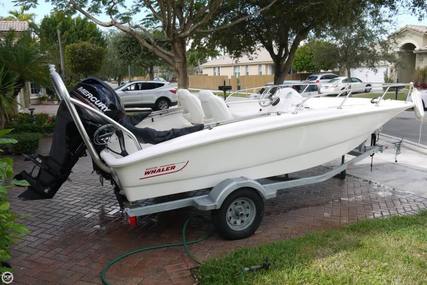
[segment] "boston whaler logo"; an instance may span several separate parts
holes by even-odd
[[[80,86],[78,89],[86,98],[101,110],[104,112],[109,111],[111,111],[103,102],[94,96],[94,95],[84,88]]]
[[[151,167],[144,170],[144,176],[139,179],[142,179],[140,180],[158,176],[165,175],[178,172],[185,168],[189,162],[190,161],[186,161],[186,162],[173,163],[160,166]]]

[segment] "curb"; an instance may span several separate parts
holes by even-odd
[[[403,146],[414,151],[427,155],[427,145],[419,144],[409,140],[403,139],[403,141],[402,146]],[[388,142],[394,142],[402,140],[402,138],[386,134],[382,133],[381,132],[380,137]]]

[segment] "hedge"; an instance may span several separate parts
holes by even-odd
[[[20,154],[24,153],[28,154],[32,154],[36,152],[38,148],[39,144],[39,140],[42,136],[43,135],[39,133],[29,132],[22,132],[18,133],[12,133],[8,135],[8,137],[17,140],[17,144],[10,144],[5,147],[6,151],[13,154]]]
[[[8,129],[13,129],[13,133],[27,132],[48,133],[52,133],[55,125],[55,117],[50,116],[47,114],[43,113],[31,115],[27,113],[19,113],[11,119],[7,126]]]

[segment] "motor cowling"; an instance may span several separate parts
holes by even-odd
[[[102,112],[109,117],[116,121],[118,121],[125,116],[125,110],[121,104],[119,96],[116,93],[109,85],[95,77],[89,77],[78,83],[70,92],[70,96],[81,101],[86,104]],[[105,120],[92,112],[80,108],[79,111],[81,119],[84,123],[91,122],[97,124],[105,124]]]

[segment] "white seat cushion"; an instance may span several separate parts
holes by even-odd
[[[207,90],[203,90],[199,92],[199,98],[205,114],[205,121],[219,122],[224,121],[231,120],[233,117],[223,99],[213,94],[213,92]]]
[[[202,106],[200,101],[196,96],[185,89],[180,89],[177,91],[178,101],[179,105],[184,108],[183,109],[184,113],[183,114],[185,118],[189,121],[194,124],[199,124],[203,123],[204,119],[204,114]]]

